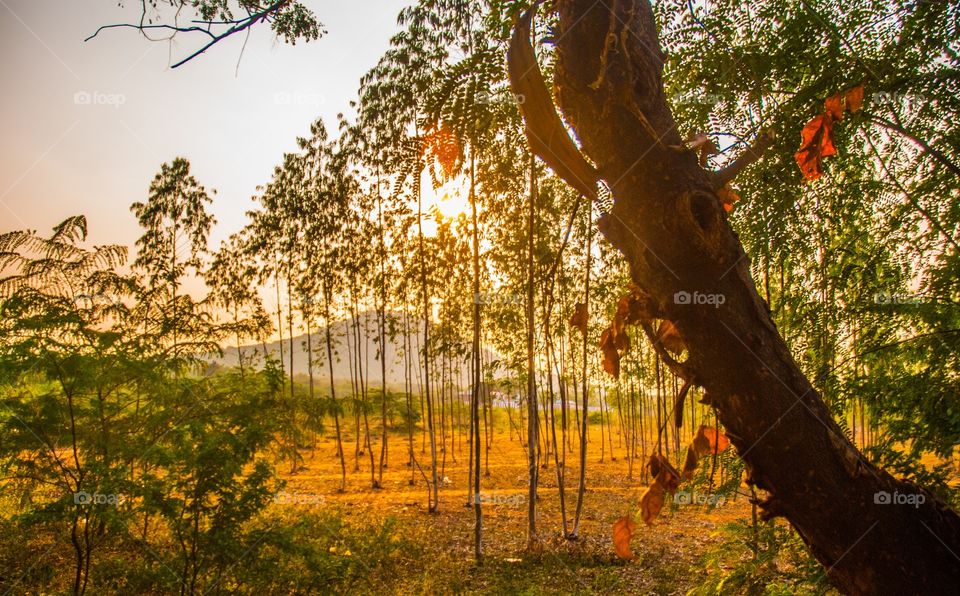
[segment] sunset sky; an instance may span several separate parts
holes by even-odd
[[[88,217],[91,242],[133,244],[140,233],[129,204],[145,198],[149,183],[163,162],[182,155],[192,162],[192,171],[202,184],[217,191],[212,210],[218,221],[211,238],[211,248],[242,226],[257,185],[265,183],[284,152],[294,150],[296,136],[307,134],[311,120],[321,116],[334,129],[336,113],[348,110],[362,75],[375,64],[388,45],[404,0],[306,1],[329,33],[318,41],[290,46],[277,40],[267,26],[254,29],[241,59],[242,35],[224,41],[199,58],[173,71],[167,65],[200,45],[201,39],[181,34],[174,44],[148,41],[131,29],[109,29],[87,43],[83,40],[103,24],[137,21],[140,2],[105,0],[0,0],[0,78],[3,82],[0,97],[0,232],[29,228],[45,232],[69,215],[84,214]]]

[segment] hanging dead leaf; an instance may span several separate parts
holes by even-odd
[[[602,332],[600,342],[600,346],[603,356],[603,369],[615,378],[619,378],[620,364],[620,354],[617,348],[615,339],[612,327],[609,327]]]
[[[670,491],[676,490],[680,482],[680,474],[667,458],[654,452],[651,456],[648,462],[648,466],[651,476],[667,490]]]
[[[699,456],[707,454],[711,452],[711,447],[709,439],[701,432],[698,432],[691,444],[690,449]]]
[[[604,355],[603,369],[617,379],[619,375],[619,363],[621,354],[628,352],[631,346],[631,341],[626,329],[627,324],[645,323],[651,319],[651,298],[636,285],[630,284],[630,291],[618,300],[616,309],[611,325],[601,334],[600,347]]]
[[[625,328],[621,326],[620,330],[614,333],[614,344],[620,353],[625,353],[629,351],[631,345],[629,336],[626,332]]]
[[[728,437],[714,428],[707,428],[703,432],[709,440],[711,452],[715,454],[723,451],[727,449],[730,443]]]
[[[450,177],[455,173],[456,165],[460,155],[460,146],[456,135],[445,126],[438,126],[423,136],[423,154],[435,158],[442,168],[446,176]]]
[[[574,311],[570,318],[569,323],[571,326],[580,330],[582,334],[587,334],[588,318],[588,312],[586,304],[578,302],[574,307]]]
[[[649,486],[642,496],[640,500],[641,518],[647,526],[652,526],[654,520],[659,514],[664,504],[665,498],[665,489],[659,482],[655,482]]]
[[[721,201],[726,212],[732,211],[734,203],[740,200],[740,196],[732,190],[729,184],[717,190],[717,196]]]
[[[629,339],[625,331],[625,324],[624,320],[619,314],[619,301],[618,303],[618,309],[609,327],[610,335],[610,339],[618,351],[623,352],[629,350]]]
[[[693,474],[697,467],[699,458],[698,459],[697,451],[693,444],[691,444],[687,451],[685,461],[681,475],[682,480],[690,480],[693,476]]]
[[[846,108],[852,113],[858,112],[862,107],[865,89],[863,85],[861,84],[847,91],[845,96]]]
[[[728,448],[729,444],[729,439],[715,428],[701,425],[694,439],[693,444],[699,455],[714,454],[721,452]]]
[[[719,148],[712,139],[708,138],[706,142],[699,147],[699,165],[702,167],[706,167],[709,156],[715,155],[719,153]]]
[[[661,463],[660,472],[657,478],[657,482],[661,484],[667,491],[673,492],[678,489],[681,479],[680,474],[666,458],[662,458]]]
[[[633,325],[650,321],[653,317],[651,300],[648,294],[635,285],[631,284],[629,293],[620,298],[617,307],[616,316],[622,319],[625,325]]]
[[[683,418],[683,414],[685,399],[689,391],[692,384],[688,379],[682,385],[675,400],[674,411],[675,426],[678,428],[682,427]]]
[[[832,116],[835,121],[841,120],[845,111],[852,113],[858,112],[862,107],[865,89],[863,85],[858,85],[846,91],[830,97],[825,101],[825,106],[826,112]]]
[[[839,121],[842,119],[844,110],[844,94],[838,94],[825,99],[825,112],[835,121]]]
[[[648,470],[651,478],[658,478],[661,468],[660,463],[661,456],[656,454],[652,454],[648,461]]]
[[[633,533],[637,529],[637,525],[628,515],[618,519],[613,526],[613,541],[616,554],[622,559],[630,560],[634,558],[631,548],[630,543]]]
[[[824,103],[825,112],[811,119],[805,126],[801,133],[802,140],[800,150],[795,154],[795,158],[800,168],[805,180],[813,180],[818,178],[823,174],[822,165],[823,158],[837,154],[833,141],[833,125],[842,119],[845,111],[855,113],[862,108],[864,93],[864,85],[858,85],[844,92],[836,94],[827,98]]]
[[[795,158],[806,180],[815,180],[823,174],[822,163],[823,158],[837,154],[833,143],[832,134],[833,119],[828,112],[817,116],[808,122],[801,132],[802,142],[800,150],[795,154]]]
[[[678,331],[671,321],[663,319],[658,327],[656,335],[657,341],[667,350],[677,355],[681,354],[685,349],[685,345]]]

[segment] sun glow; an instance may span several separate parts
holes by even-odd
[[[469,183],[465,178],[459,177],[449,180],[437,188],[433,187],[429,174],[425,173],[421,182],[424,214],[438,213],[444,219],[454,219],[462,215],[470,215],[469,192]],[[434,235],[436,231],[436,223],[432,218],[424,221],[424,232],[429,235]]]

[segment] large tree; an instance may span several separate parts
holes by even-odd
[[[680,363],[656,345],[670,368],[693,385],[702,386],[748,468],[750,482],[769,493],[761,505],[767,517],[784,516],[802,536],[834,584],[849,593],[947,593],[960,585],[960,518],[930,492],[876,468],[859,453],[836,424],[821,397],[793,359],[751,277],[748,257],[728,221],[718,192],[734,174],[757,157],[761,148],[755,145],[727,170],[712,173],[701,167],[694,152],[687,151],[664,92],[663,77],[664,60],[653,10],[648,0],[565,0],[558,2],[556,89],[559,106],[594,166],[583,160],[570,140],[556,136],[558,122],[529,45],[529,15],[521,19],[511,50],[511,76],[516,92],[526,95],[524,110],[532,148],[566,180],[595,199],[594,183],[601,178],[613,192],[613,206],[598,224],[602,233],[627,259],[640,301],[650,318],[672,320],[686,345],[687,357]],[[674,296],[683,292],[724,296],[724,306],[686,304]],[[882,494],[923,495],[916,507],[883,503]]]

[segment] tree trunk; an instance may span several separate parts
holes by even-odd
[[[373,488],[382,488],[384,469],[387,465],[388,421],[387,365],[386,367],[387,347],[386,341],[387,333],[386,311],[387,307],[387,281],[386,270],[387,252],[385,241],[383,211],[383,200],[380,194],[380,179],[378,170],[377,183],[377,197],[380,249],[379,261],[380,267],[380,277],[379,282],[380,296],[378,312],[379,340],[381,375],[381,448],[379,460],[378,476]]]
[[[567,538],[576,540],[579,536],[580,523],[586,490],[586,467],[587,457],[589,398],[589,371],[588,367],[589,345],[589,316],[591,305],[590,296],[592,236],[593,221],[591,205],[586,210],[587,233],[584,255],[584,310],[587,323],[583,326],[581,373],[581,392],[582,404],[578,407],[579,453],[579,476],[576,502],[573,523],[573,528]]]
[[[333,355],[330,306],[332,292],[327,288],[325,280],[321,288],[324,300],[325,341],[329,376],[331,406],[334,416],[336,439],[336,449],[340,459],[341,479],[338,492],[345,492],[346,473],[345,456],[343,450],[339,408],[337,401],[334,376]]]
[[[475,156],[471,145],[470,168],[470,185],[469,196],[471,209],[472,279],[473,301],[472,316],[471,369],[472,379],[470,427],[471,440],[471,463],[468,494],[472,495],[472,503],[474,510],[474,557],[478,565],[482,560],[482,533],[483,521],[482,512],[480,462],[481,452],[480,426],[481,368],[481,317],[479,231],[475,177]]]
[[[426,259],[422,226],[423,217],[422,210],[422,193],[418,193],[417,222],[419,272],[421,289],[423,324],[423,394],[426,404],[426,414],[430,445],[431,481],[428,487],[428,509],[430,513],[439,513],[437,450],[434,423],[433,406],[430,388],[430,334],[431,308],[426,267]],[[421,170],[417,168],[418,175]]]
[[[530,160],[528,231],[527,236],[527,275],[526,320],[527,377],[528,435],[528,502],[527,549],[534,552],[540,550],[540,541],[537,532],[537,493],[539,477],[537,450],[539,445],[539,418],[537,402],[536,370],[535,363],[535,289],[534,268],[536,201],[537,190],[536,185],[536,166],[535,157],[531,153]]]
[[[649,294],[654,317],[673,320],[686,344],[689,357],[675,369],[702,387],[748,468],[752,482],[771,494],[761,505],[766,517],[783,516],[797,529],[838,589],[855,594],[953,593],[960,581],[960,518],[930,493],[874,467],[845,438],[822,401],[789,352],[751,278],[747,258],[715,192],[709,174],[699,167],[694,154],[668,148],[683,144],[664,96],[662,81],[663,59],[652,9],[647,0],[618,0],[608,3],[591,0],[562,0],[559,4],[557,86],[561,108],[614,196],[612,211],[597,223],[602,233],[627,259],[633,281]],[[724,295],[723,307],[675,303],[677,292]],[[884,504],[883,493],[923,498],[920,505]]]

